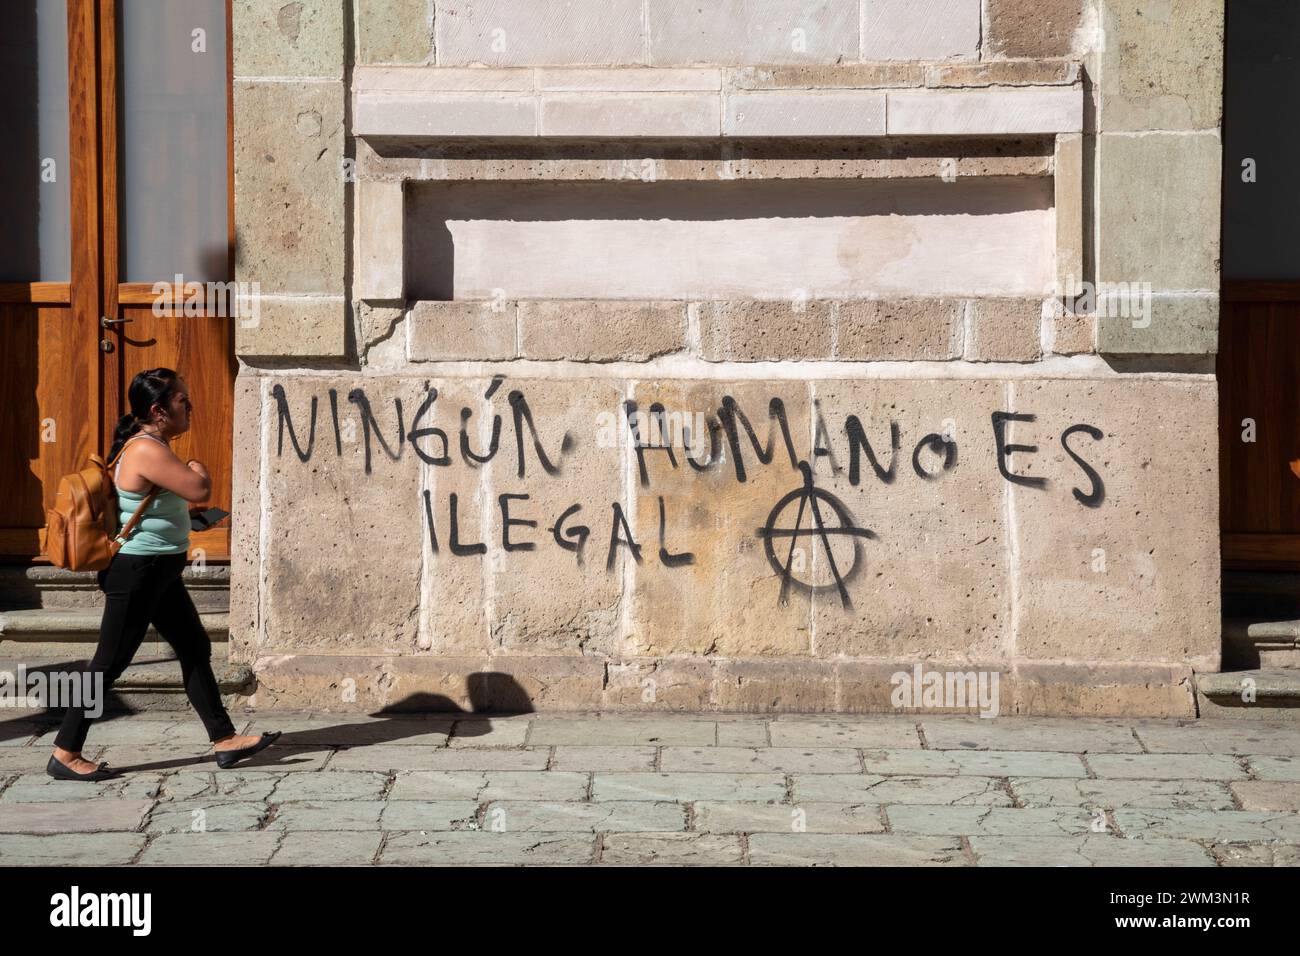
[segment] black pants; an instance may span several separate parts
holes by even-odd
[[[97,650],[86,671],[102,673],[104,695],[130,663],[139,648],[150,624],[171,645],[180,661],[186,694],[213,741],[236,732],[222,701],[211,665],[211,643],[181,577],[188,558],[183,554],[147,555],[117,554],[107,568],[98,572],[97,581],[106,598]],[[81,752],[93,718],[86,715],[87,707],[69,707],[55,741],[58,747],[74,752]]]

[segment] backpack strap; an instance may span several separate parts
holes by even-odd
[[[158,486],[155,485],[145,498],[140,503],[125,527],[115,536],[114,540],[125,542],[125,540],[130,534],[140,518],[143,512],[150,504],[158,494]]]

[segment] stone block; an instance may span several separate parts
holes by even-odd
[[[1020,60],[993,60],[975,63],[936,64],[925,67],[925,85],[929,87],[982,87],[1072,85],[1078,82],[1080,75],[1078,62],[1066,59],[1024,59]]]
[[[1082,131],[1083,101],[1081,89],[1073,87],[1020,87],[992,89],[901,91],[888,93],[888,135],[971,135],[1074,133]]]
[[[859,0],[718,0],[710,4],[685,5],[653,1],[647,5],[648,43],[650,62],[656,66],[706,64],[711,65],[747,65],[755,63],[832,63],[859,58]]]
[[[709,710],[713,681],[713,665],[711,661],[679,659],[610,662],[602,705],[610,710],[633,710],[646,707],[663,710],[694,712]],[[613,767],[609,769],[632,769]]]
[[[683,833],[649,833],[645,834],[608,834],[603,837],[599,864],[624,867],[705,865],[709,866],[742,865],[743,853],[739,835]]]
[[[403,226],[405,219],[402,183],[359,181],[356,189],[357,242],[357,271],[354,294],[358,298],[376,300],[396,300],[404,298],[404,257]]]
[[[1113,834],[1089,833],[1073,836],[991,836],[975,835],[970,838],[970,846],[980,866],[1043,867],[1073,866],[1138,867],[1213,866],[1214,860],[1205,849],[1190,840],[1167,839],[1151,840],[1118,840]]]
[[[969,865],[960,838],[888,834],[756,833],[748,838],[750,864],[760,866],[782,865],[787,866],[831,865],[836,866],[921,866],[928,867]]]
[[[829,454],[813,454],[813,475],[817,489],[832,497],[820,502],[821,521],[828,529],[848,525],[871,532],[872,537],[810,536],[780,542],[779,562],[791,566],[791,578],[813,588],[814,657],[880,658],[908,662],[906,666],[879,665],[879,669],[841,674],[841,702],[856,710],[892,710],[890,675],[927,659],[995,662],[1002,654],[1010,611],[1005,585],[1007,562],[1002,495],[989,420],[1002,403],[1002,385],[992,381],[921,381],[870,379],[814,382],[816,446]],[[776,527],[793,528],[797,510],[793,501],[774,522]],[[802,587],[791,594],[791,604],[810,600]],[[805,514],[802,527],[815,530],[813,516]]]
[[[992,777],[968,776],[959,777],[923,776],[884,777],[860,774],[810,774],[794,776],[793,798],[797,804],[809,801],[826,801],[856,804],[861,803],[938,805],[948,806],[1009,807],[1013,801],[1001,781]]]
[[[885,133],[885,93],[869,91],[790,92],[767,91],[751,93],[735,93],[726,97],[722,133],[728,136],[879,136]]]
[[[385,63],[424,63],[432,56],[432,36],[433,0],[357,0],[356,13],[357,45],[357,62],[366,64]]]
[[[394,832],[385,840],[379,863],[404,866],[527,865],[554,866],[577,866],[589,864],[595,856],[596,839],[589,833],[504,833],[463,831],[441,832]]]
[[[1175,5],[1157,0],[1106,0],[1101,4],[1106,42],[1100,53],[1098,125],[1102,131],[1173,130],[1216,129],[1221,123],[1224,43],[1224,0],[1189,0]]]
[[[987,0],[987,32],[984,42],[984,56],[1041,58],[1066,56],[1079,52],[1075,38],[1083,20],[1084,0]]]
[[[871,62],[863,63],[767,65],[740,67],[726,71],[728,88],[738,90],[894,89],[923,86],[925,78],[925,68],[919,64],[895,62]]]
[[[1042,355],[1041,340],[1043,301],[1038,299],[978,298],[970,300],[970,322],[965,347],[965,359],[973,361],[1028,362],[1038,360]]]
[[[861,58],[865,60],[936,60],[978,57],[981,27],[981,0],[862,0]]]
[[[527,359],[563,359],[572,362],[640,362],[684,349],[686,342],[686,302],[642,302],[612,299],[542,299],[519,302],[519,327],[520,357]]]
[[[258,284],[262,293],[344,294],[345,227],[343,150],[345,145],[343,83],[330,81],[305,83],[240,81],[234,84],[235,145],[234,173],[236,236],[235,280]]]
[[[793,298],[787,300],[719,301],[692,304],[698,317],[701,356],[708,361],[800,361],[826,359],[832,356],[834,303],[828,300]]]
[[[1217,132],[1198,134],[1153,133],[1142,135],[1098,135],[1098,200],[1097,279],[1101,282],[1151,283],[1156,290],[1218,290],[1220,257],[1220,211],[1222,144]]]
[[[517,304],[509,301],[443,301],[421,300],[413,305],[410,315],[410,357],[411,361],[503,360],[517,357]]]
[[[540,98],[540,134],[544,136],[571,137],[717,137],[720,133],[718,93],[620,93],[602,94],[588,91],[576,93],[547,93]]]
[[[232,5],[233,65],[235,78],[266,77],[316,77],[342,80],[344,65],[344,6],[336,0],[317,0],[280,4],[265,3],[260,0],[234,0]]]
[[[235,353],[242,357],[342,358],[347,354],[347,306],[344,297],[261,295],[257,297],[257,314],[238,318],[235,322]]]
[[[780,599],[781,585],[764,554],[760,532],[775,502],[802,482],[794,463],[806,457],[808,426],[808,391],[805,383],[724,383],[663,380],[635,384],[637,438],[644,447],[632,463],[631,531],[645,552],[630,585],[631,608],[622,654],[626,656],[711,655],[738,657],[805,655],[809,654],[809,607],[805,597],[793,593],[785,604]],[[717,672],[716,705],[721,709],[750,709],[740,704],[753,692],[764,698],[777,674],[749,679],[741,673]],[[833,699],[833,676],[829,668],[807,681]],[[787,664],[784,694],[795,692],[805,682]],[[750,422],[759,448],[771,448],[771,457],[763,464],[743,421]],[[733,423],[734,449],[724,418]],[[790,435],[790,447],[785,444],[782,418]],[[618,423],[627,429],[626,415]]]
[[[353,130],[356,136],[366,137],[407,136],[438,137],[501,137],[534,136],[538,133],[537,99],[529,95],[510,93],[461,93],[455,92],[409,93],[363,92],[357,94]]]
[[[1164,295],[1156,293],[1150,296],[1149,315],[1100,314],[1096,317],[1098,352],[1105,354],[1153,354],[1212,355],[1217,352],[1220,302],[1218,294],[1198,295]],[[1130,308],[1130,313],[1138,311]]]
[[[805,712],[824,712],[838,710],[834,665],[824,661],[752,660],[748,661],[728,661],[720,664],[715,693],[715,706],[722,711],[765,713],[784,711]]]
[[[1013,550],[1018,574],[1017,653],[1021,658],[1103,662],[1132,661],[1138,647],[1144,660],[1217,671],[1220,643],[1216,386],[1211,377],[1186,380],[1042,381],[1010,383],[1006,410],[1036,417],[1031,421],[1006,421],[1004,444],[1037,446],[1037,451],[1013,451],[1005,457],[1008,472],[1020,477],[1008,487],[1016,537]],[[1116,674],[1114,678],[1141,696],[1147,683],[1165,688],[1182,711],[1190,708],[1190,674],[1165,671],[1164,675]],[[1178,429],[1153,428],[1153,410],[1178,408]],[[1102,675],[1071,666],[1081,694],[1091,680],[1103,687]],[[1098,692],[1092,698],[1113,714],[1119,695],[1108,705]]]
[[[426,393],[418,381],[381,378],[331,377],[273,376],[263,414],[269,418],[270,446],[267,450],[264,527],[268,548],[263,560],[266,588],[262,598],[267,640],[262,649],[329,650],[378,655],[415,651],[420,609],[420,585],[425,532],[420,493],[420,461],[405,436]]]
[[[1066,355],[1087,354],[1095,351],[1096,321],[1093,315],[1085,313],[1078,313],[1062,307],[1060,300],[1053,300],[1052,305],[1050,344],[1050,351],[1054,354]]]
[[[537,69],[535,80],[536,89],[541,92],[664,92],[720,91],[722,82],[722,70],[703,68],[695,69],[635,68],[607,69],[596,68],[588,69],[574,68],[570,69]]]
[[[1010,781],[1010,787],[1023,805],[1028,807],[1065,806],[1114,809],[1124,807],[1231,810],[1235,806],[1226,786],[1218,781],[1163,779],[1156,780],[1015,778]],[[1233,787],[1248,785],[1244,783],[1232,783]]]
[[[266,398],[262,393],[263,379],[245,366],[241,366],[235,382],[232,422],[232,495],[230,537],[231,568],[230,573],[229,651],[232,662],[243,663],[260,639],[260,565],[262,419]]]
[[[521,68],[480,68],[389,66],[356,66],[352,76],[353,93],[369,92],[412,93],[465,92],[532,92],[534,88],[534,70]]]
[[[1056,219],[1056,269],[1058,285],[1063,289],[1082,282],[1085,233],[1083,136],[1079,134],[1064,134],[1056,137],[1053,166],[1054,204]]]
[[[647,773],[598,773],[594,775],[592,794],[595,801],[675,801],[684,803],[704,800],[717,801],[766,801],[776,803],[785,799],[786,787],[783,775],[779,773],[731,773],[709,772]]]
[[[572,0],[563,4],[537,3],[531,0],[437,0],[434,24],[437,61],[440,66],[488,65],[497,66],[622,65],[645,64],[642,0]]]
[[[694,828],[702,833],[879,833],[884,832],[884,823],[878,806],[807,802],[792,806],[766,803],[716,802],[700,802],[695,805]]]

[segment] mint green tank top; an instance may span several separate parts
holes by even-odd
[[[163,488],[143,513],[119,553],[142,555],[174,554],[188,551],[190,529],[189,502],[172,492]],[[126,526],[134,512],[147,493],[138,493],[118,489],[119,505],[119,531]]]
[[[188,501],[169,490],[161,489],[143,513],[118,553],[141,555],[156,555],[188,552],[191,524]],[[148,491],[139,493],[117,488],[119,503],[119,534],[129,521]],[[114,481],[121,462],[114,472]]]

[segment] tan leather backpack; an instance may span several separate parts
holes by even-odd
[[[90,454],[86,468],[60,478],[53,509],[46,509],[47,524],[42,534],[42,550],[53,565],[73,571],[100,570],[107,567],[159,491],[156,484],[141,502],[124,528],[117,533],[119,508],[117,494],[110,476],[110,468],[125,449],[125,445],[107,465],[98,454]]]

